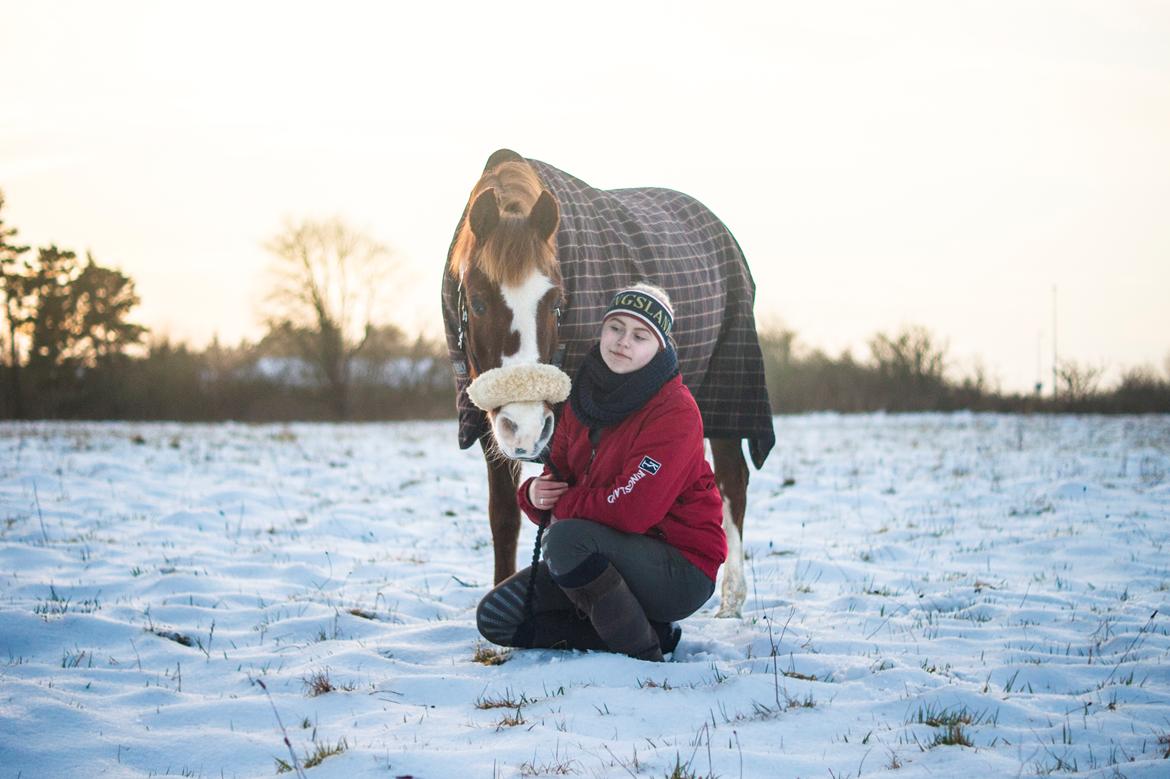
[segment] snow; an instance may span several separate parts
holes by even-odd
[[[457,450],[454,422],[292,426],[40,423],[0,424],[0,776],[272,776],[288,755],[277,713],[300,763],[321,747],[345,747],[304,773],[316,777],[670,776],[819,777],[1170,776],[1170,417],[1019,417],[960,414],[778,417],[778,446],[762,472],[752,474],[745,539],[748,596],[742,619],[716,619],[718,595],[684,625],[683,640],[670,663],[654,664],[602,653],[515,651],[501,665],[482,665],[473,607],[492,584],[485,473],[479,449]],[[519,563],[527,564],[535,532],[524,523]],[[311,696],[312,677],[326,677],[335,690]],[[943,743],[950,724],[971,746]]]

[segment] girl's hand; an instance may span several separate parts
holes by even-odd
[[[542,475],[531,482],[528,489],[528,500],[539,510],[550,510],[568,488],[568,483],[561,481],[554,481],[550,475]]]

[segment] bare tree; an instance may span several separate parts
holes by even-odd
[[[1074,360],[1060,360],[1057,365],[1057,373],[1060,389],[1060,395],[1065,401],[1080,402],[1092,399],[1098,392],[1099,384],[1104,372],[1104,367],[1087,363],[1079,363]]]
[[[868,342],[872,358],[879,372],[902,379],[907,379],[920,383],[942,383],[947,366],[946,345],[937,343],[932,335],[926,328],[919,326],[906,326],[892,337],[880,332]]]
[[[337,218],[321,221],[306,219],[296,223],[288,222],[281,233],[264,245],[275,257],[272,269],[274,285],[266,300],[266,322],[271,335],[292,344],[299,356],[316,369],[329,394],[329,401],[340,419],[349,415],[352,361],[368,343],[381,315],[392,270],[390,249]]]

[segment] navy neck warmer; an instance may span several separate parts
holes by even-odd
[[[625,374],[613,373],[605,363],[598,343],[585,357],[572,384],[569,401],[576,416],[591,430],[614,426],[646,404],[666,382],[679,373],[677,355],[671,343],[661,350],[644,366],[636,371]]]

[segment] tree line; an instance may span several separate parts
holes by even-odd
[[[291,222],[266,245],[273,258],[271,289],[263,302],[266,332],[259,341],[224,347],[216,341],[202,350],[151,335],[148,328],[133,322],[133,311],[141,302],[131,276],[100,263],[89,252],[83,261],[75,253],[52,245],[34,250],[18,241],[19,230],[4,223],[4,196],[0,197],[0,418],[166,419],[188,421],[364,420],[442,417],[454,413],[454,389],[444,347],[421,338],[411,339],[385,319],[380,305],[394,280],[394,261],[388,249],[338,219]]]
[[[190,421],[370,420],[451,417],[455,410],[454,388],[445,345],[409,336],[387,321],[385,303],[396,280],[391,250],[338,219],[290,222],[265,245],[273,259],[270,289],[263,302],[266,333],[260,340],[226,347],[216,341],[202,350],[154,336],[131,318],[140,301],[133,279],[123,272],[54,245],[35,249],[18,243],[18,230],[3,223],[4,196],[0,194],[0,418],[160,419]],[[1068,361],[1058,365],[1056,392],[1017,394],[1000,392],[980,371],[957,376],[944,344],[923,327],[911,326],[892,334],[878,333],[868,340],[868,355],[857,360],[848,350],[836,357],[800,344],[794,331],[772,327],[761,332],[761,348],[774,412],[953,411],[1125,413],[1170,412],[1170,380],[1148,367],[1127,370],[1114,387],[1101,387],[1102,368]]]
[[[819,411],[859,412],[880,411],[897,412],[966,410],[1004,412],[1115,413],[1170,413],[1170,379],[1147,366],[1126,369],[1114,387],[1102,386],[1103,367],[1067,360],[1057,363],[1055,390],[1038,386],[1033,393],[1006,393],[994,386],[980,368],[959,376],[947,352],[947,345],[923,327],[911,325],[892,334],[878,333],[867,341],[868,355],[858,360],[848,350],[835,358],[818,349],[802,348],[794,331],[774,327],[761,333],[761,347],[773,410],[777,413],[797,413]],[[1170,375],[1170,357],[1165,368]]]

